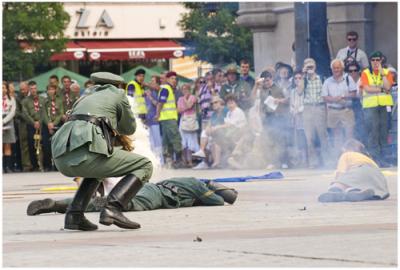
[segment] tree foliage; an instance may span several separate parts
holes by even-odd
[[[64,37],[64,31],[68,24],[70,19],[69,14],[65,12],[62,3],[38,2],[3,2],[3,77],[8,80],[25,79],[32,76],[35,65],[40,64],[48,63],[50,58],[53,53],[61,51],[64,47],[67,40]],[[26,47],[22,49],[21,44],[28,45],[31,49],[31,53],[26,53]]]
[[[251,31],[246,28],[239,26],[236,22],[237,17],[235,3],[224,2],[214,3],[206,3],[196,2],[192,3],[186,2],[185,6],[190,12],[183,15],[179,23],[185,34],[185,38],[193,42],[197,59],[210,62],[210,63],[220,65],[225,63],[238,62],[242,59],[246,58],[252,62],[253,56],[253,44]]]

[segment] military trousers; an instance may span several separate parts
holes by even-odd
[[[105,178],[110,177],[120,177],[129,174],[133,174],[143,183],[148,182],[152,174],[153,166],[150,160],[143,156],[123,150],[119,147],[114,147],[114,150],[111,156],[107,157],[106,155],[92,152],[89,151],[89,146],[86,144],[72,151],[68,151],[62,155],[54,159],[55,165],[60,172],[66,176],[73,177],[95,178],[100,181]]]
[[[366,134],[368,134],[367,143],[367,149],[370,154],[374,160],[379,162],[384,160],[383,151],[387,145],[388,127],[388,114],[386,106],[378,106],[376,107],[363,109],[365,124]]]
[[[176,120],[164,120],[159,122],[160,124],[161,131],[162,137],[162,141],[164,154],[165,154],[169,153],[172,158],[173,153],[178,153],[182,152],[182,141],[177,122]]]

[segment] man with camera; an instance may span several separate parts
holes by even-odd
[[[317,133],[320,144],[320,152],[325,164],[327,161],[329,156],[326,121],[326,105],[322,97],[322,80],[316,73],[316,64],[315,60],[311,58],[308,58],[304,60],[303,68],[304,78],[304,102],[303,121],[307,144],[308,160],[309,168],[314,168],[319,165],[314,144],[314,134]]]
[[[343,62],[346,58],[351,57],[355,59],[362,69],[369,67],[368,58],[365,52],[357,47],[358,35],[358,33],[354,31],[349,31],[346,35],[348,43],[348,46],[339,50],[337,54],[336,58],[341,59]]]

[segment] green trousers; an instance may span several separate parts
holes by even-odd
[[[162,141],[164,154],[168,154],[167,153],[171,156],[175,153],[180,153],[182,150],[182,141],[177,122],[176,120],[164,120],[159,122],[160,124],[161,131],[162,135]]]
[[[56,166],[61,173],[67,176],[72,177],[96,178],[100,181],[105,178],[110,177],[120,177],[129,174],[133,174],[144,183],[144,182],[148,182],[152,174],[153,168],[151,161],[143,156],[123,150],[115,147],[112,156],[108,157],[104,155],[87,151],[88,147],[85,145],[70,152],[67,152],[61,156],[54,159]]]
[[[132,198],[128,205],[127,211],[142,211],[159,209],[164,208],[171,208],[188,207],[201,205],[206,206],[211,206],[224,205],[224,201],[222,197],[216,194],[208,188],[206,184],[194,178],[188,177],[183,177],[179,178],[171,178],[160,182],[156,184],[152,183],[145,183],[143,187],[139,191],[134,198]],[[103,200],[103,204],[97,202],[100,200],[92,199],[89,204],[85,212],[99,212],[104,206],[105,200]],[[72,202],[72,198],[63,200],[64,203],[68,203]]]

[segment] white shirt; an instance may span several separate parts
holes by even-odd
[[[237,107],[232,111],[229,110],[226,117],[225,116],[224,122],[232,125],[238,128],[241,128],[247,125],[247,120],[243,110],[238,107]]]
[[[350,56],[354,57],[359,65],[360,65],[361,69],[367,68],[369,67],[369,63],[368,58],[365,52],[362,50],[358,48],[357,48],[353,50],[348,47],[344,48],[343,48],[338,51],[336,58],[340,59],[344,61],[348,56]]]

